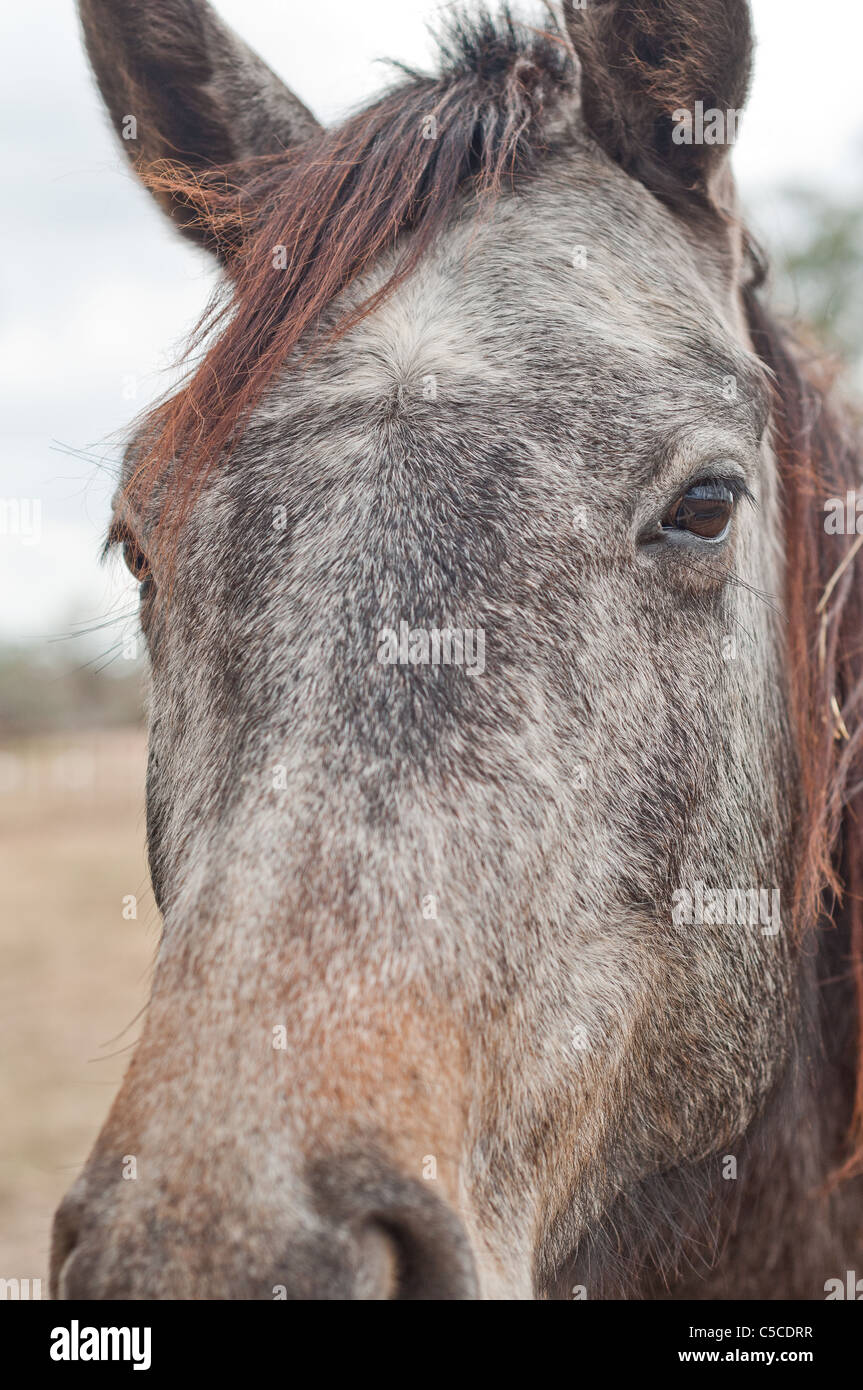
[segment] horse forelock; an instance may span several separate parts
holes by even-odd
[[[299,364],[325,340],[340,337],[389,297],[410,275],[465,196],[482,212],[505,187],[526,176],[553,142],[563,103],[574,100],[577,69],[564,35],[517,26],[506,8],[501,16],[452,20],[440,40],[441,72],[437,77],[408,72],[406,81],[344,123],[284,152],[198,173],[178,162],[161,160],[138,170],[155,194],[184,203],[221,247],[229,272],[191,338],[189,357],[215,337],[179,391],[158,405],[143,422],[133,446],[128,496],[148,495],[172,460],[182,458],[165,496],[160,528],[168,555],[183,519],[207,476],[234,448],[250,415],[279,371],[293,362]],[[337,318],[326,334],[324,325],[331,303],[394,250],[399,252],[391,276],[369,297]]]

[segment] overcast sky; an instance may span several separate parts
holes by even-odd
[[[132,597],[118,569],[101,571],[97,564],[111,487],[109,472],[92,461],[106,453],[105,441],[164,388],[164,368],[206,301],[212,278],[207,259],[176,238],[130,175],[111,135],[83,56],[72,0],[11,0],[0,8],[0,44],[5,57],[0,109],[4,252],[0,268],[0,498],[39,499],[42,511],[40,540],[0,533],[0,640],[46,637],[129,606]],[[744,196],[761,201],[785,181],[825,184],[857,196],[863,148],[863,92],[858,71],[863,44],[863,7],[850,0],[752,0],[759,45],[753,95],[737,148],[736,165]],[[216,9],[257,48],[323,121],[332,121],[376,92],[388,74],[375,60],[387,55],[422,66],[432,52],[425,24],[443,7],[426,0],[217,0]]]

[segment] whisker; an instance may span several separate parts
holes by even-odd
[[[107,615],[103,618],[90,622],[85,626],[79,626],[77,630],[48,636],[44,640],[49,643],[73,641],[103,630],[120,622],[129,621],[135,618],[138,612],[137,604],[134,607],[114,615]]]

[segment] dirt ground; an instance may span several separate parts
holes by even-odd
[[[145,1001],[158,937],[158,916],[149,891],[144,854],[144,795],[145,743],[142,731],[121,731],[39,739],[0,748],[0,1278],[42,1278],[45,1297],[51,1219],[55,1205],[83,1163],[113,1098],[141,1024],[135,1020]]]

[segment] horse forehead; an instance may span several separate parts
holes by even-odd
[[[654,198],[619,171],[586,159],[567,162],[517,196],[503,195],[493,211],[457,221],[427,254],[413,273],[378,309],[298,377],[292,372],[262,411],[265,417],[287,420],[310,407],[337,413],[348,393],[363,402],[390,400],[404,406],[414,394],[433,400],[448,387],[511,391],[515,401],[531,382],[588,378],[595,398],[621,394],[616,367],[627,373],[633,395],[640,384],[689,375],[695,389],[703,383],[706,363],[717,373],[752,378],[752,358],[735,325],[730,296],[707,256]],[[352,305],[381,287],[398,262],[394,256],[360,284]],[[576,413],[582,397],[572,396],[567,407]]]

